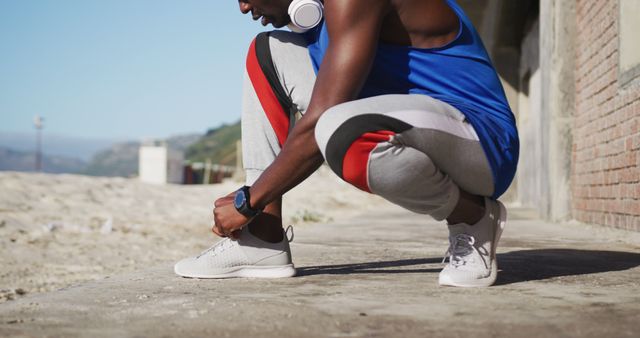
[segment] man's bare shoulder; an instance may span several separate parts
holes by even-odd
[[[456,36],[458,25],[458,18],[456,14],[445,0],[390,0],[391,8],[382,26],[380,36],[382,41],[393,44],[404,45],[410,45],[416,47],[429,48],[445,44]]]

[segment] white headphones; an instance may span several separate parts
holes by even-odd
[[[288,13],[291,19],[291,23],[287,27],[295,33],[302,33],[313,28],[319,24],[323,17],[323,3],[319,0],[293,0],[288,8]]]

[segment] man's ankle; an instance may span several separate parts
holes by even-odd
[[[470,194],[461,190],[459,201],[451,215],[447,218],[447,222],[449,225],[453,224],[464,223],[472,226],[482,219],[486,211],[485,208],[484,197]]]
[[[258,216],[248,225],[250,233],[257,238],[267,242],[273,243],[277,243],[282,241],[284,237],[281,218],[275,216],[270,214],[263,213]]]
[[[282,241],[284,236],[282,229],[282,227],[273,228],[267,227],[263,227],[259,225],[255,224],[249,226],[249,232],[254,236],[263,241],[273,243],[278,243]]]

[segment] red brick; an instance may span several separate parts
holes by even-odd
[[[637,157],[638,152],[634,151],[629,151],[625,153],[625,162],[626,166],[631,167],[635,167],[637,160],[638,155]],[[640,168],[634,168],[637,170]]]
[[[640,87],[634,85],[621,88],[618,83],[618,9],[616,1],[589,0],[577,0],[576,5],[576,35],[575,101],[572,124],[573,134],[571,174],[572,213],[576,219],[591,223],[603,224],[628,229],[640,230],[640,139]]]
[[[625,214],[638,215],[640,215],[640,201],[633,199],[628,199],[623,201],[625,208]]]

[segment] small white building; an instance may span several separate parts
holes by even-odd
[[[151,142],[143,144],[139,149],[139,179],[143,182],[155,184],[163,184],[172,183],[179,184],[183,182],[183,166],[184,156],[182,152],[171,149],[164,143]]]

